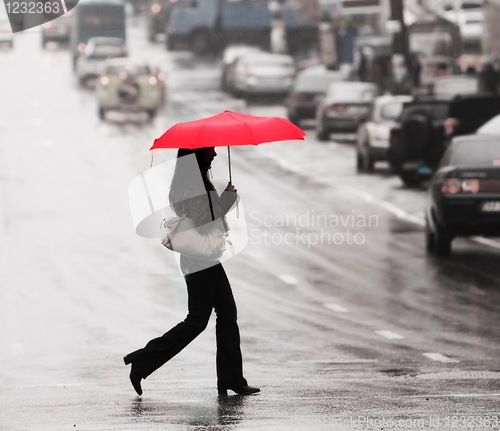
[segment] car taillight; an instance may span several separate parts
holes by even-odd
[[[150,76],[148,80],[148,83],[152,86],[156,85],[158,83],[158,79],[154,76]]]
[[[335,113],[340,113],[345,111],[347,106],[338,104],[339,105],[332,105],[327,108],[328,112]]]
[[[445,194],[468,194],[466,193],[474,194],[478,193],[480,188],[480,180],[476,179],[464,179],[452,178],[448,178],[442,181],[441,188],[441,192]]]
[[[110,81],[108,77],[106,76],[102,76],[100,79],[100,83],[103,87],[107,87],[109,85]]]

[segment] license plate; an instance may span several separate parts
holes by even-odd
[[[488,202],[483,202],[481,206],[481,211],[484,212],[500,212],[500,201],[486,201]]]

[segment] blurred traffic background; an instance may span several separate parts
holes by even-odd
[[[331,429],[332,420],[358,414],[401,419],[463,414],[498,418],[499,345],[500,159],[500,33],[500,4],[492,0],[274,0],[82,0],[77,4],[66,0],[64,15],[40,26],[13,33],[6,14],[0,14],[0,135],[0,315],[4,412],[0,413],[2,429],[131,429],[151,429],[151,424],[176,429],[239,429]],[[138,174],[176,155],[174,150],[149,150],[154,140],[173,124],[216,114],[224,110],[288,118],[308,133],[305,142],[278,142],[232,150],[233,177],[248,226],[249,244],[243,253],[225,264],[239,307],[245,365],[250,382],[263,388],[258,400],[221,405],[215,401],[212,328],[143,385],[149,401],[134,398],[121,356],[185,317],[185,288],[172,256],[156,241],[137,237],[131,220],[127,186]],[[226,150],[219,147],[213,167],[214,183],[222,190],[228,181]],[[19,14],[14,24],[21,30],[25,19]]]

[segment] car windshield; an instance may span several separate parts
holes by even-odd
[[[143,65],[114,65],[106,67],[106,73],[113,75],[118,75],[122,73],[129,75],[136,76],[150,74],[150,67]]]
[[[380,113],[381,118],[384,119],[391,120],[395,120],[398,118],[402,111],[403,104],[400,102],[390,102],[392,103],[387,103],[382,106]]]
[[[438,95],[447,95],[466,94],[477,93],[479,89],[479,83],[478,79],[471,77],[472,78],[456,77],[446,77],[443,79],[439,79],[435,81],[434,85],[433,92]]]
[[[287,61],[265,60],[258,60],[254,61],[250,61],[249,63],[250,67],[259,68],[266,68],[270,67],[286,69],[290,69],[293,65],[288,61]]]
[[[344,78],[336,74],[312,74],[302,74],[298,76],[295,85],[295,91],[317,93],[326,93],[330,84],[333,82],[342,80]]]
[[[406,118],[416,112],[425,112],[431,115],[434,121],[440,122],[446,119],[449,115],[450,108],[449,103],[443,102],[445,103],[425,103],[421,102],[417,103],[410,103],[406,105],[405,104],[399,119]]]
[[[328,90],[327,98],[333,100],[345,100],[361,102],[371,102],[376,96],[376,89],[371,86],[348,85],[344,84],[344,85],[331,84]]]
[[[456,142],[450,148],[451,153],[449,157],[451,166],[498,166],[500,163],[500,145],[495,141],[482,141],[478,139],[478,141]]]
[[[419,53],[424,56],[433,56],[437,55],[450,56],[452,55],[452,37],[450,34],[442,32],[441,33],[436,31],[431,33],[414,33],[409,36],[410,51]]]
[[[116,45],[98,45],[94,47],[91,53],[91,56],[97,58],[124,56],[125,52],[122,46]]]
[[[496,135],[500,135],[500,115],[497,115],[482,125],[477,131],[478,134]]]

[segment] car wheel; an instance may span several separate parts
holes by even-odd
[[[199,55],[206,55],[211,47],[209,34],[205,31],[196,31],[193,35],[191,39],[191,47],[193,52]]]
[[[106,112],[104,108],[99,108],[98,111],[98,115],[100,119],[101,120],[105,120],[106,118]]]
[[[78,82],[80,87],[86,87],[87,82],[87,78],[83,76],[78,78]]]
[[[451,254],[451,245],[452,239],[450,235],[449,235],[441,229],[437,228],[434,234],[434,251],[437,256],[446,257]]]
[[[426,251],[429,253],[433,253],[435,248],[435,236],[433,231],[431,230],[430,223],[428,220],[427,215],[425,218],[425,237]]]
[[[358,171],[362,172],[371,173],[373,170],[374,166],[374,162],[369,153],[370,152],[363,149],[366,149],[368,144],[364,143],[361,148],[357,150],[357,165]]]
[[[368,149],[369,143],[365,141],[364,146],[365,150],[366,148],[366,152],[364,156],[364,171],[369,173],[373,172],[374,166],[374,161],[370,154],[370,152]]]
[[[421,181],[418,177],[417,179],[416,173],[412,172],[402,172],[401,171],[400,176],[403,182],[406,187],[413,188],[417,187],[421,185]]]
[[[176,43],[169,37],[167,35],[165,45],[166,45],[166,49],[170,51],[175,51],[177,47]]]
[[[364,164],[364,158],[361,152],[357,151],[356,154],[356,168],[358,172],[363,172]]]
[[[328,131],[323,129],[321,123],[317,125],[319,126],[318,127],[316,132],[316,136],[319,141],[327,141],[329,137],[329,133]]]

